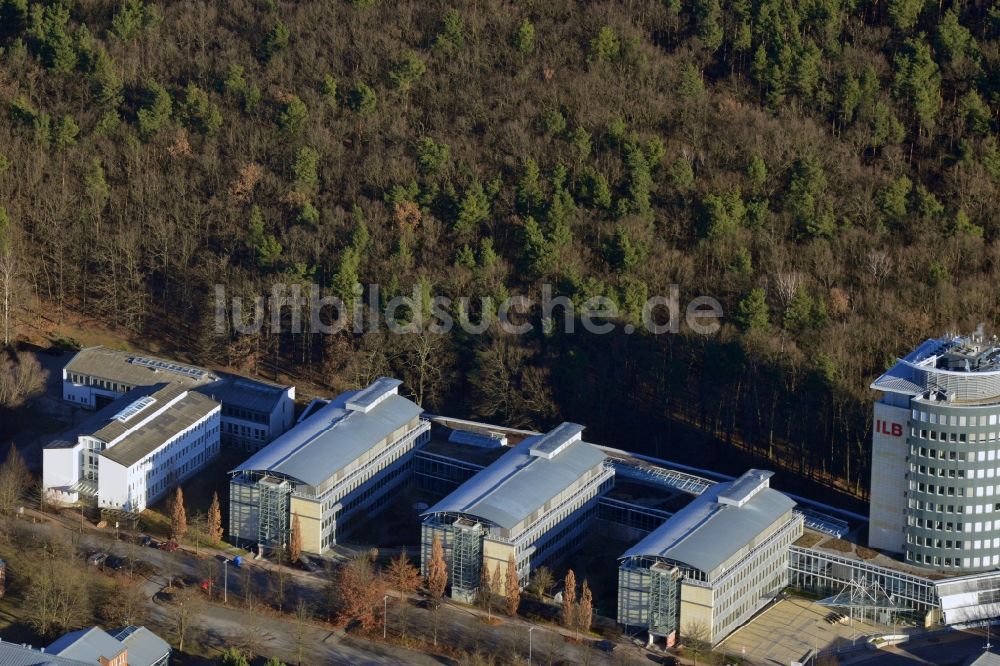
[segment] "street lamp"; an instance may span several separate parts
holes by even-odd
[[[528,662],[529,666],[531,665],[532,657],[532,638],[531,633],[538,627],[532,626],[528,628],[529,649],[528,658]]]
[[[387,636],[387,601],[390,595],[385,594],[383,598],[384,607],[383,616],[383,640],[386,640]]]

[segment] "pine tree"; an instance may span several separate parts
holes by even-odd
[[[432,542],[431,554],[431,558],[428,564],[427,586],[433,600],[440,600],[444,596],[448,580],[447,566],[444,557],[443,547],[439,537],[435,535]]]
[[[599,31],[596,37],[591,40],[589,51],[588,60],[592,62],[609,61],[613,61],[618,59],[621,51],[620,42],[613,29],[608,26],[602,26]]]
[[[207,532],[209,539],[212,544],[217,544],[223,539],[222,518],[219,500],[217,492],[213,492],[213,495],[207,515]]]
[[[587,582],[586,578],[582,585],[581,597],[578,606],[576,616],[576,630],[586,633],[590,631],[593,619],[593,602],[592,593]]]
[[[894,62],[895,76],[893,86],[894,94],[909,108],[911,115],[916,121],[920,130],[931,130],[942,104],[940,89],[941,78],[938,66],[934,60],[929,46],[922,39],[912,38],[907,40],[896,56]]]
[[[515,47],[522,56],[526,56],[531,54],[535,47],[535,27],[526,17],[522,22],[515,37],[514,43]]]
[[[628,171],[628,177],[626,190],[628,198],[619,201],[619,216],[623,217],[629,214],[646,215],[651,213],[650,191],[652,186],[652,180],[649,165],[649,160],[638,142],[629,140],[625,146],[625,164]]]
[[[768,310],[764,290],[760,288],[754,288],[749,293],[738,305],[736,320],[737,325],[744,331],[760,330],[767,327],[769,320]]]
[[[96,51],[92,77],[92,85],[96,100],[102,105],[113,108],[121,104],[123,100],[123,86],[122,81],[110,57],[105,49],[102,48]]]
[[[185,89],[185,95],[180,105],[179,112],[180,118],[185,125],[194,130],[209,136],[214,135],[222,125],[223,119],[219,107],[210,100],[208,93],[193,83],[188,83]]]
[[[903,33],[910,33],[916,24],[920,13],[925,3],[923,0],[889,0],[887,8],[887,12],[892,23],[896,29]]]
[[[506,578],[505,609],[508,615],[512,616],[516,615],[520,602],[520,588],[518,574],[515,560],[513,554],[508,555]]]
[[[490,217],[490,204],[482,185],[478,179],[474,179],[465,192],[460,204],[454,229],[457,234],[467,234],[475,231],[478,225]]]
[[[530,157],[525,160],[524,172],[518,183],[516,196],[518,209],[523,215],[532,215],[540,209],[543,199],[540,182],[540,174],[537,162]]]
[[[288,46],[290,35],[289,28],[279,19],[275,23],[272,29],[266,37],[262,45],[262,54],[265,61],[272,59],[276,54]]]
[[[576,585],[575,574],[571,568],[566,574],[563,594],[561,619],[564,627],[572,629],[574,626],[574,616],[576,596]]]
[[[417,149],[417,161],[419,169],[425,175],[432,175],[438,173],[446,166],[450,159],[450,146],[444,142],[438,143],[429,137],[424,137],[418,142]]]
[[[799,334],[810,328],[813,322],[814,302],[807,290],[800,286],[791,299],[785,311],[783,322],[785,329],[793,333]]]
[[[810,156],[797,160],[793,169],[786,202],[802,234],[811,237],[831,236],[836,229],[836,221],[833,213],[831,200],[827,192],[827,180],[822,166],[818,159]]]
[[[640,248],[633,244],[626,229],[619,223],[615,228],[615,232],[607,247],[606,256],[608,263],[619,273],[628,272],[635,268],[642,259],[642,252]]]
[[[272,234],[266,233],[263,215],[259,206],[254,205],[251,211],[245,240],[248,249],[255,259],[258,267],[265,268],[272,266],[282,253],[283,249],[277,238]]]
[[[279,125],[284,132],[289,135],[295,135],[301,132],[308,117],[308,108],[304,102],[297,96],[291,95],[287,100],[283,109],[278,118]]]
[[[394,64],[389,74],[389,78],[395,87],[404,93],[408,93],[412,86],[426,71],[426,63],[413,51],[408,51],[405,55],[403,59]]]
[[[302,531],[300,518],[297,512],[293,516],[290,536],[288,544],[289,563],[294,564],[298,562],[302,553]]]
[[[178,485],[171,507],[171,534],[173,539],[181,539],[187,533],[187,520],[182,489]]]
[[[146,87],[145,101],[143,107],[138,110],[137,117],[140,135],[147,140],[166,125],[171,116],[173,104],[170,94],[164,87],[154,80],[149,80]]]

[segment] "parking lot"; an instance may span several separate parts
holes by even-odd
[[[892,628],[858,620],[830,624],[825,618],[831,614],[831,609],[802,598],[791,598],[780,601],[735,632],[722,643],[730,653],[741,654],[754,663],[787,664],[800,659],[812,649],[824,650],[836,647],[842,648],[863,643],[866,637],[876,633],[890,633]]]

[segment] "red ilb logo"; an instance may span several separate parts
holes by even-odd
[[[903,432],[901,424],[888,422],[878,419],[877,418],[875,426],[876,432],[895,437],[901,437]]]

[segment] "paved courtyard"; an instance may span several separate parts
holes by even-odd
[[[892,629],[866,621],[854,620],[853,624],[828,623],[825,618],[832,610],[805,599],[793,598],[780,601],[728,637],[722,644],[732,654],[745,654],[745,658],[756,664],[788,664],[795,660],[801,660],[812,649],[824,650],[836,647],[842,648],[851,646],[854,641],[860,646],[868,636],[877,633],[890,633]]]

